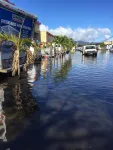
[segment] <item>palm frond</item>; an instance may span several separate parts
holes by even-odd
[[[0,33],[0,37],[1,41],[4,41],[8,40],[8,36],[9,35]]]
[[[3,39],[1,40],[12,42],[17,46],[19,38],[14,35],[8,35],[4,33],[5,34],[1,34],[0,32],[0,39]]]
[[[32,40],[27,38],[22,38],[21,40],[20,38],[19,45],[19,46],[23,46],[22,45],[30,47],[31,45],[32,47]]]
[[[28,65],[33,63],[33,56],[30,50],[30,48],[31,46],[38,50],[39,46],[39,44],[33,43],[31,39],[23,38],[16,37],[15,35],[11,35],[3,34],[0,33],[0,44],[1,46],[1,42],[6,41],[13,42],[13,48],[12,46],[13,50],[12,55],[13,56],[12,69],[12,74],[14,75],[18,72],[19,75],[20,73],[19,62],[19,58],[20,52],[18,51],[24,50],[26,53],[26,57],[27,57],[25,65],[25,69]]]
[[[41,47],[40,48],[40,43],[34,42],[33,44],[32,42],[32,46],[34,49],[34,56],[38,50],[39,51]]]
[[[64,51],[69,50],[71,50],[76,44],[72,38],[68,38],[67,36],[55,36],[55,37],[52,42],[56,44],[57,45],[61,45],[63,47]]]

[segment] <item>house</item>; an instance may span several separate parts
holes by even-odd
[[[104,42],[105,46],[105,49],[110,49],[112,47],[113,43],[113,41],[106,41]]]
[[[46,45],[46,44],[51,42],[51,40],[52,42],[55,36],[50,33],[46,31],[40,31],[40,42]]]

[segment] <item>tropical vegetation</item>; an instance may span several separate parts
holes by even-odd
[[[100,43],[100,47],[103,48],[105,47],[105,44],[104,43]]]
[[[8,41],[13,43],[12,50],[13,48],[12,55],[12,73],[13,77],[17,72],[19,76],[20,74],[20,64],[19,60],[20,54],[21,51],[25,51],[26,53],[26,62],[24,66],[25,70],[29,64],[33,63],[33,59],[31,51],[29,50],[31,45],[32,45],[32,41],[31,39],[21,38],[18,37],[14,35],[1,34],[0,32],[0,46],[2,46],[2,44],[4,41]]]
[[[55,43],[56,48],[57,47],[62,46],[64,51],[71,50],[72,50],[72,48],[76,45],[75,40],[74,42],[72,38],[68,38],[67,36],[55,36],[54,40],[51,42]]]

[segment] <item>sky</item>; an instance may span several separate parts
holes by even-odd
[[[67,36],[72,38],[77,41],[79,40],[86,41],[99,41],[99,42],[110,37],[113,33],[113,0],[10,0],[10,2],[13,2],[16,6],[33,14],[37,15],[39,20],[41,23],[41,30],[47,30],[53,34],[56,35],[67,35]]]

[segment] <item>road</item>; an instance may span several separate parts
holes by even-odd
[[[23,74],[22,80],[17,80],[17,77],[12,78],[10,77],[2,79],[0,89],[2,97],[1,104],[1,124],[5,123],[4,128],[0,132],[2,139],[0,143],[0,150],[4,150],[8,149],[13,150],[90,150],[113,150],[113,81],[113,54],[106,51],[99,51],[97,57],[88,57],[82,56],[81,52],[77,52],[69,56],[69,55],[62,59],[43,60],[42,64],[33,66],[28,72],[27,74]]]

